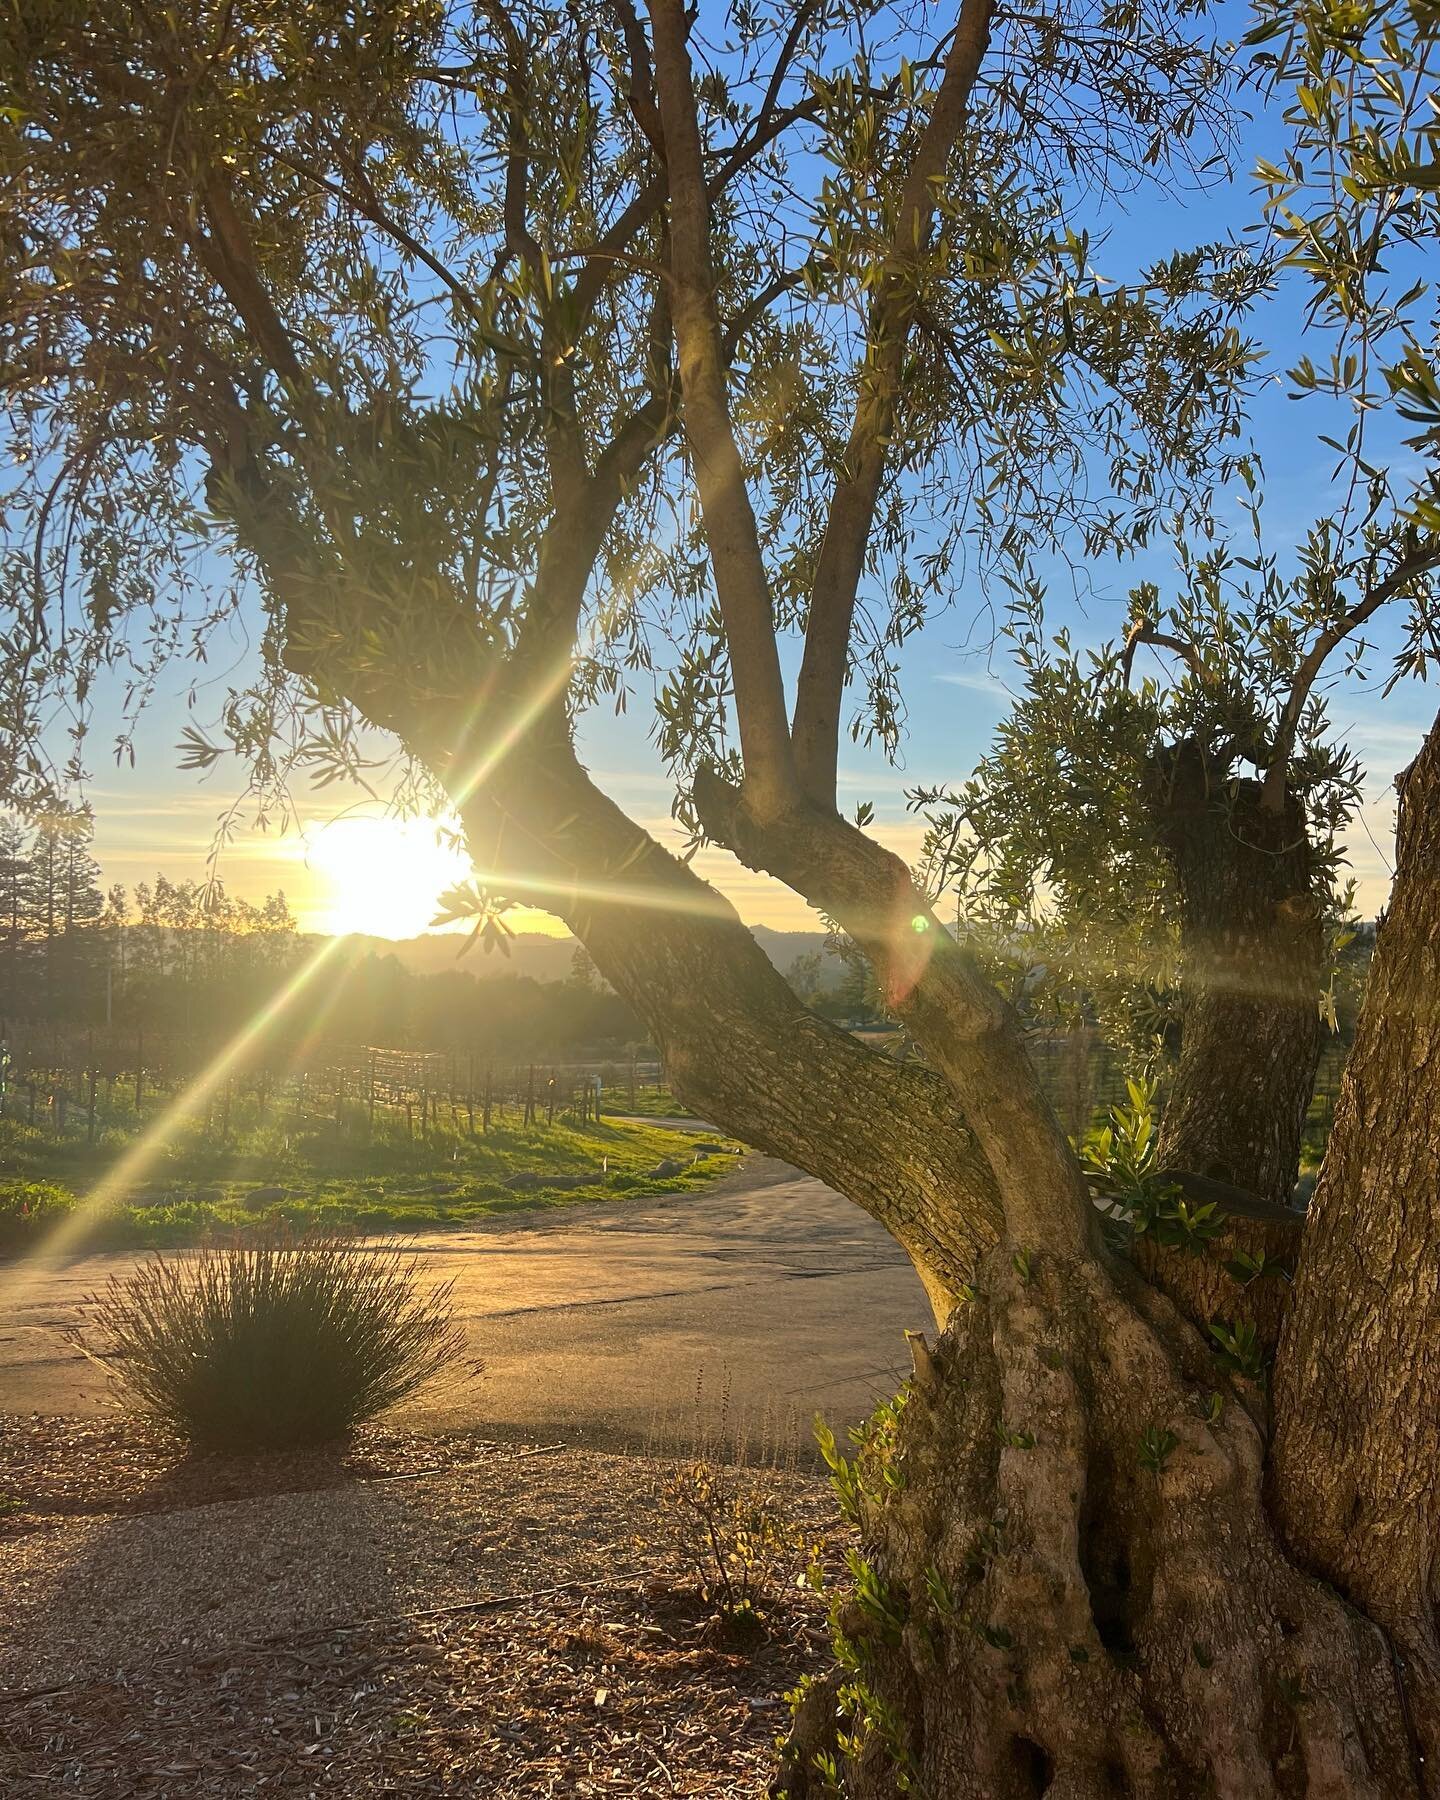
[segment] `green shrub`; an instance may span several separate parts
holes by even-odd
[[[763,1471],[751,1471],[700,1458],[674,1469],[658,1488],[659,1509],[671,1527],[677,1551],[701,1598],[730,1624],[749,1625],[789,1582],[785,1579],[802,1559],[803,1543],[780,1486]]]
[[[0,1254],[21,1251],[36,1243],[50,1228],[73,1209],[76,1203],[75,1196],[66,1189],[54,1183],[18,1180],[0,1181]]]
[[[114,1341],[121,1377],[149,1411],[197,1445],[229,1452],[330,1442],[407,1396],[445,1367],[459,1352],[462,1337],[452,1320],[448,1286],[421,1293],[414,1255],[320,1234],[297,1236],[271,1226],[236,1242],[172,1258],[154,1257],[128,1278],[112,1277],[103,1294],[91,1301],[93,1318]]]

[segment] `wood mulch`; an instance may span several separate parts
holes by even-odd
[[[629,1587],[606,1593],[547,1597],[498,1612],[318,1634],[149,1669],[0,1708],[0,1792],[10,1797],[62,1794],[81,1800],[214,1800],[253,1793],[521,1797],[685,1795],[717,1800],[758,1800],[774,1770],[773,1739],[787,1717],[781,1696],[820,1656],[817,1621],[792,1604],[773,1619],[765,1642],[743,1650],[718,1641],[712,1624]]]
[[[0,1690],[0,1796],[90,1800],[223,1800],[244,1795],[571,1797],[689,1796],[712,1800],[760,1800],[774,1767],[773,1740],[788,1719],[783,1694],[827,1657],[823,1599],[787,1586],[772,1594],[762,1633],[743,1641],[718,1623],[690,1592],[656,1494],[665,1467],[651,1459],[370,1430],[340,1455],[256,1459],[244,1464],[191,1458],[137,1421],[0,1420],[0,1491],[27,1497],[0,1552],[0,1616],[15,1601],[7,1698]],[[805,1475],[774,1477],[796,1531],[810,1541],[839,1539],[829,1489]]]
[[[136,1414],[95,1418],[0,1415],[0,1539],[33,1530],[59,1517],[163,1512],[278,1493],[310,1492],[365,1480],[412,1478],[419,1473],[454,1467],[499,1446],[465,1432],[438,1437],[367,1424],[344,1446],[278,1452],[241,1458],[192,1453],[164,1428]]]

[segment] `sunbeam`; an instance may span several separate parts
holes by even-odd
[[[83,1238],[88,1223],[99,1210],[140,1179],[182,1124],[197,1113],[224,1083],[259,1038],[293,1006],[343,944],[341,939],[330,939],[321,944],[280,991],[241,1028],[216,1055],[205,1069],[167,1106],[117,1162],[62,1221],[27,1254],[27,1258],[0,1272],[0,1288],[12,1302],[26,1285],[29,1258],[63,1256]]]
[[[481,788],[497,766],[524,736],[536,719],[566,686],[576,665],[576,658],[568,654],[560,659],[551,673],[538,681],[534,690],[500,736],[488,745],[461,777],[452,776],[448,785],[454,805],[458,809]],[[482,699],[467,720],[461,743],[468,738],[477,716],[485,704]]]

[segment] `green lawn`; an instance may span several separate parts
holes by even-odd
[[[35,1247],[88,1195],[94,1204],[82,1235],[67,1238],[67,1248],[159,1247],[197,1242],[269,1214],[297,1226],[364,1232],[421,1231],[553,1207],[691,1190],[733,1166],[733,1158],[715,1154],[695,1161],[695,1138],[647,1124],[615,1121],[496,1124],[488,1134],[440,1126],[410,1137],[401,1122],[379,1117],[372,1138],[358,1118],[349,1131],[330,1120],[240,1120],[229,1138],[221,1140],[196,1121],[182,1123],[145,1155],[141,1131],[110,1129],[94,1147],[72,1137],[63,1142],[15,1121],[0,1121],[0,1254]],[[258,1188],[284,1188],[283,1199],[246,1203]],[[679,1174],[651,1174],[665,1160],[682,1164]],[[504,1184],[518,1174],[537,1178],[519,1191]]]
[[[689,1118],[694,1116],[686,1105],[667,1089],[659,1087],[644,1088],[637,1090],[634,1108],[631,1108],[624,1084],[619,1082],[608,1091],[607,1104],[636,1117]]]

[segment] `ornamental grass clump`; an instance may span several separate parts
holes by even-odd
[[[413,1254],[318,1234],[295,1236],[275,1230],[175,1257],[154,1257],[127,1278],[114,1277],[92,1304],[94,1321],[111,1337],[122,1380],[151,1413],[200,1448],[236,1452],[320,1444],[343,1437],[441,1372],[459,1353],[462,1336],[453,1321],[449,1285],[422,1290]]]

